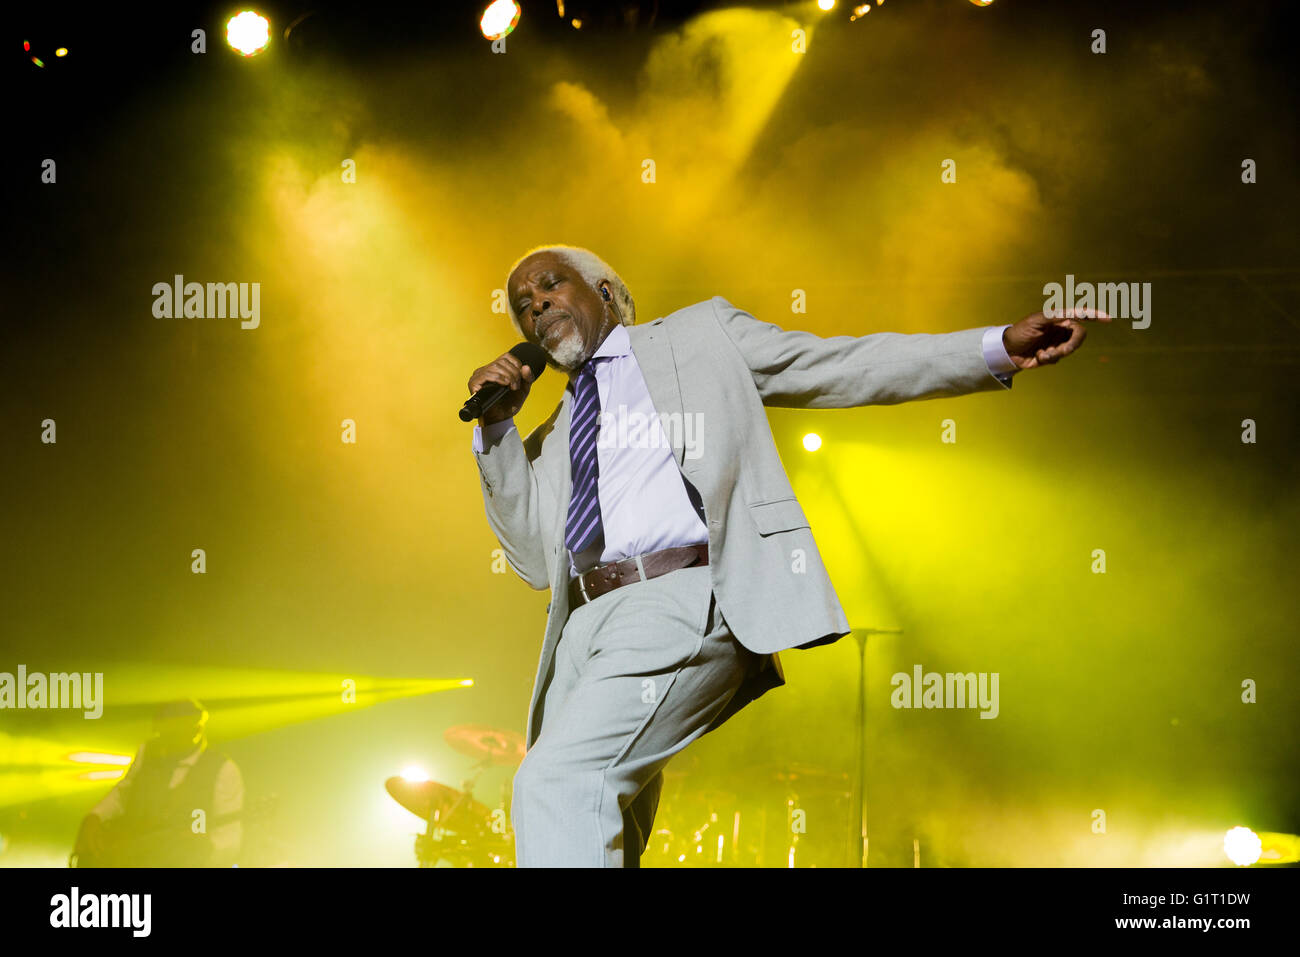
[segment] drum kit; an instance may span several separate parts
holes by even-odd
[[[443,738],[456,752],[478,759],[460,790],[432,780],[413,781],[401,776],[390,777],[385,783],[386,790],[397,803],[426,822],[426,831],[416,836],[415,851],[419,867],[514,867],[514,844],[509,813],[504,794],[499,805],[493,809],[473,798],[473,789],[480,775],[488,768],[519,765],[525,753],[524,739],[516,733],[479,726],[462,725],[449,728]]]
[[[702,777],[693,767],[665,769],[665,788],[658,819],[642,859],[642,867],[763,867],[844,866],[843,823],[850,811],[852,780],[847,773],[805,764],[763,763],[745,769],[731,776],[745,783],[745,797],[727,789],[701,786]]]
[[[749,867],[842,866],[845,862],[842,822],[851,814],[851,778],[848,774],[806,764],[761,764],[742,774],[752,796],[743,802],[730,790],[695,786],[698,764],[691,756],[680,756],[678,767],[666,769],[664,789],[656,827],[646,844],[642,867]],[[489,768],[520,765],[525,753],[524,739],[514,732],[462,724],[448,729],[443,737],[454,750],[476,760],[460,790],[432,780],[413,781],[398,775],[385,781],[386,792],[400,805],[426,822],[425,832],[416,836],[415,851],[419,867],[514,867],[515,853],[506,786],[496,808],[474,799],[474,788],[481,774]],[[816,820],[817,828],[802,826],[809,819]]]

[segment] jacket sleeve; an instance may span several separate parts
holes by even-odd
[[[765,406],[823,409],[895,404],[907,401],[1010,389],[1009,378],[1004,382],[993,374],[983,354],[984,327],[943,334],[909,334],[881,332],[859,337],[848,336],[820,337],[804,331],[789,331],[759,320],[718,296],[711,299],[718,324],[746,362]]]
[[[511,421],[502,434],[484,435],[476,425],[473,450],[480,473],[482,491],[488,523],[501,545],[507,561],[517,574],[534,589],[541,590],[550,586],[541,532],[538,478],[517,428]]]

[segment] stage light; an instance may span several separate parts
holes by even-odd
[[[253,56],[266,48],[269,43],[270,31],[269,21],[264,17],[252,11],[242,11],[227,22],[227,40],[230,46],[245,57]]]
[[[85,772],[78,776],[80,780],[91,781],[115,780],[121,778],[127,773],[123,770],[101,770]]]
[[[807,433],[803,438],[803,446],[807,451],[812,452],[817,451],[822,446],[822,438],[816,433]]]
[[[985,7],[990,6],[993,0],[970,0],[975,5],[981,7]]]
[[[829,11],[833,9],[835,5],[835,0],[818,0],[818,7],[824,11]]]
[[[870,3],[864,3],[854,8],[854,9],[850,17],[850,22],[856,21],[860,17],[870,12],[871,8]]]
[[[495,40],[505,36],[512,32],[518,23],[521,13],[521,8],[515,0],[495,0],[486,9],[480,21],[480,27],[484,37],[489,40]]]
[[[1231,829],[1225,834],[1223,847],[1226,855],[1238,866],[1248,866],[1257,862],[1260,858],[1262,850],[1262,842],[1258,835],[1246,827],[1239,826]]]
[[[400,776],[405,780],[411,782],[422,782],[430,780],[429,775],[421,768],[417,766],[409,766],[402,771]]]
[[[130,765],[133,760],[133,755],[82,751],[71,753],[67,756],[68,760],[77,763],[81,763],[101,765]]]
[[[55,50],[55,57],[62,57],[66,56],[68,52],[66,47],[61,47]]]
[[[1260,832],[1258,836],[1262,845],[1262,851],[1258,862],[1270,864],[1275,863],[1279,864],[1300,862],[1300,835],[1271,832]]]
[[[1300,836],[1274,832],[1254,832],[1243,825],[1230,829],[1225,835],[1223,845],[1225,854],[1238,866],[1250,866],[1258,863],[1271,864],[1300,863]]]

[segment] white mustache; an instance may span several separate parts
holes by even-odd
[[[536,330],[537,335],[539,339],[543,338],[550,330],[560,323],[567,319],[571,321],[572,317],[568,314],[564,313],[548,319],[544,325]]]

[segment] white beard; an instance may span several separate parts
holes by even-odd
[[[582,338],[577,330],[573,329],[560,340],[548,353],[555,364],[565,371],[571,371],[578,368],[588,357]]]

